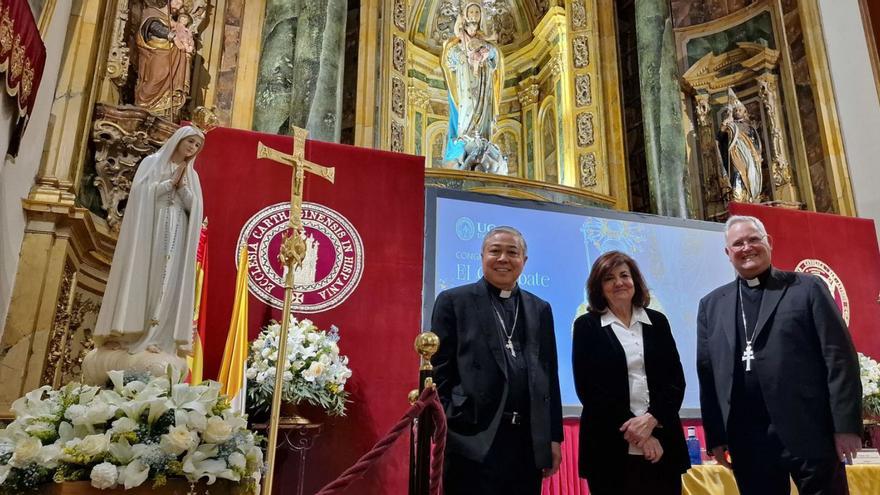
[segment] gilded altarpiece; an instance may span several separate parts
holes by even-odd
[[[689,18],[677,19],[676,42],[687,110],[684,130],[688,137],[688,156],[692,177],[699,177],[699,181],[692,181],[692,196],[700,198],[704,219],[723,219],[726,214],[726,201],[722,194],[717,139],[729,88],[734,90],[757,126],[763,146],[764,203],[822,211],[847,211],[850,199],[844,187],[838,194],[833,191],[828,179],[840,175],[835,143],[839,138],[839,130],[833,130],[834,116],[816,114],[815,108],[834,108],[833,101],[827,106],[822,98],[823,84],[808,83],[808,88],[815,92],[806,96],[801,82],[804,78],[822,81],[828,76],[827,66],[820,58],[813,42],[802,35],[805,23],[819,21],[811,14],[815,1],[781,2],[761,0],[719,17],[696,24]],[[814,54],[804,58],[804,44],[810,42]],[[826,118],[826,127],[816,124]]]
[[[377,147],[425,156],[426,175],[464,182],[466,189],[495,192],[506,187],[519,189],[518,196],[550,200],[569,200],[572,193],[580,203],[624,208],[627,202],[625,186],[614,178],[625,177],[619,115],[612,5],[610,0],[577,0],[569,2],[542,2],[507,0],[485,0],[482,4],[504,58],[503,90],[493,141],[508,160],[508,176],[472,180],[471,173],[442,169],[449,115],[448,97],[440,60],[442,45],[452,34],[459,6],[458,0],[387,0],[384,5],[392,15],[384,19],[379,87],[377,91],[376,142]]]

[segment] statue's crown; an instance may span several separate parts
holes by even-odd
[[[206,133],[219,126],[219,119],[216,114],[214,108],[207,108],[203,106],[198,106],[193,113],[191,123],[203,132]]]

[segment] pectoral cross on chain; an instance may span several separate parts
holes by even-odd
[[[511,339],[509,337],[506,342],[505,346],[509,351],[510,352],[512,357],[516,358],[516,353]]]
[[[751,371],[751,360],[755,359],[755,355],[750,342],[746,344],[741,360],[746,363],[746,371]]]
[[[292,166],[293,174],[291,189],[289,224],[289,234],[284,236],[279,257],[284,268],[285,292],[282,323],[279,338],[278,356],[287,356],[286,346],[289,328],[291,308],[294,301],[294,271],[301,265],[306,253],[306,244],[303,238],[304,229],[302,223],[302,202],[303,186],[306,171],[320,176],[333,183],[335,178],[335,168],[325,167],[309,161],[304,158],[305,142],[308,136],[308,130],[293,127],[294,146],[292,156],[266,146],[262,142],[258,143],[257,158],[270,160]],[[273,482],[280,410],[283,373],[276,373],[269,423],[267,453],[267,470],[263,485],[263,495],[271,495]],[[296,300],[301,301],[301,294]]]

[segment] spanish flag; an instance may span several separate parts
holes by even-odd
[[[206,302],[207,294],[207,237],[208,219],[204,218],[201,228],[196,257],[196,267],[193,327],[193,353],[187,359],[190,372],[189,383],[196,385],[203,381],[205,331],[207,319],[205,314],[207,306]]]
[[[246,380],[245,373],[247,365],[248,349],[248,305],[247,266],[248,262],[247,247],[242,245],[239,259],[235,293],[232,316],[219,374],[219,380],[222,385],[221,392],[230,398],[233,410],[245,413]]]

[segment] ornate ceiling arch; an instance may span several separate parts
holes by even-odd
[[[497,32],[498,42],[504,52],[508,53],[528,43],[533,37],[533,30],[542,16],[547,10],[548,0],[482,0],[490,28]],[[409,38],[412,43],[432,53],[439,55],[443,44],[452,34],[457,13],[466,0],[416,0],[411,11]]]

